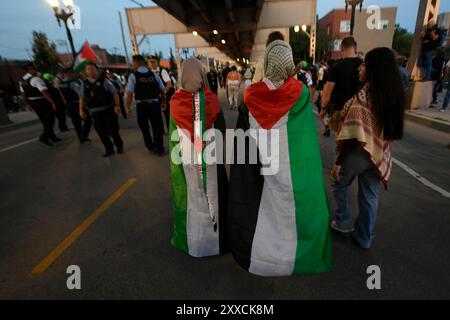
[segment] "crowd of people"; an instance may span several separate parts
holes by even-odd
[[[388,48],[376,48],[361,58],[354,39],[350,36],[342,41],[342,59],[314,64],[303,61],[295,65],[291,47],[279,32],[269,35],[264,61],[241,74],[234,65],[217,72],[213,69],[206,73],[200,61],[194,57],[187,59],[182,66],[181,79],[177,82],[167,70],[160,69],[155,58],[146,61],[140,54],[133,57],[134,70],[128,77],[126,86],[113,75],[104,75],[94,63],[87,63],[82,80],[71,68],[63,70],[56,90],[52,90],[51,77],[46,83],[39,75],[33,64],[26,65],[26,74],[21,81],[22,92],[29,106],[40,118],[44,127],[40,141],[49,146],[60,141],[53,130],[59,103],[64,103],[81,144],[90,142],[89,134],[92,123],[105,149],[104,157],[124,152],[124,142],[120,135],[118,115],[130,116],[132,101],[136,101],[137,120],[146,148],[160,156],[164,154],[164,122],[171,138],[178,135],[180,153],[197,150],[201,165],[188,162],[170,164],[173,188],[174,226],[172,245],[195,257],[211,256],[231,251],[236,261],[249,272],[265,276],[277,276],[330,271],[332,264],[330,228],[343,233],[351,233],[357,245],[367,250],[372,246],[377,216],[380,185],[387,187],[392,167],[390,147],[393,141],[401,139],[403,134],[403,114],[406,102],[406,93],[401,68],[394,52]],[[271,175],[261,175],[264,153],[257,144],[259,163],[231,164],[228,178],[223,164],[209,164],[203,160],[206,142],[197,145],[192,137],[201,136],[209,129],[225,130],[225,119],[217,96],[218,86],[227,88],[229,107],[239,112],[236,129],[256,129],[268,131],[269,136],[274,128],[279,132],[280,169]],[[336,135],[336,158],[330,173],[333,179],[332,190],[337,204],[330,217],[317,131],[313,113],[313,97],[325,126],[325,136]],[[350,186],[358,178],[358,217],[352,224],[349,206]],[[238,100],[242,82],[245,88],[244,99]],[[170,139],[171,152],[178,146]],[[61,121],[60,130],[68,129]],[[247,152],[252,149],[248,141]],[[200,119],[205,123],[199,126]]]
[[[104,157],[108,157],[116,153],[124,153],[124,143],[120,135],[120,128],[118,118],[120,114],[126,119],[131,113],[131,104],[136,101],[137,122],[143,136],[144,143],[148,150],[162,156],[165,150],[163,144],[164,122],[168,132],[170,116],[170,100],[175,91],[176,79],[168,70],[159,67],[158,59],[153,55],[146,61],[142,55],[135,55],[133,59],[134,71],[124,79],[112,72],[102,70],[93,62],[86,63],[82,74],[77,73],[71,68],[63,68],[56,77],[49,73],[39,73],[32,62],[25,66],[25,74],[20,81],[20,89],[24,100],[30,111],[35,112],[43,124],[44,130],[39,139],[43,144],[50,146],[61,141],[54,132],[55,121],[57,118],[60,131],[68,131],[66,120],[66,114],[70,117],[80,144],[92,142],[89,138],[91,127],[93,126],[105,148]],[[150,123],[152,130],[150,134]]]
[[[252,78],[262,76],[262,81],[255,81],[245,89],[243,101],[240,105],[236,129],[263,129],[269,133],[276,128],[279,133],[279,152],[282,159],[279,172],[269,175],[262,175],[262,164],[267,151],[257,144],[259,163],[230,164],[229,181],[223,176],[223,164],[200,166],[185,163],[171,166],[175,215],[172,245],[195,257],[215,255],[230,251],[238,264],[251,273],[264,276],[280,276],[329,271],[332,265],[329,227],[340,233],[350,233],[359,247],[369,249],[373,244],[378,208],[380,185],[387,187],[392,168],[391,143],[403,137],[403,115],[406,104],[406,91],[397,57],[390,48],[377,48],[369,52],[363,59],[353,38],[345,38],[342,44],[342,59],[321,64],[317,67],[302,61],[295,67],[291,47],[277,34],[268,41],[261,75],[257,65]],[[210,117],[204,129],[223,128],[223,117],[217,97],[210,93],[197,61],[189,61],[196,66],[196,76],[187,76],[183,67],[182,87],[175,95],[177,102],[175,123],[177,128],[195,128],[195,113],[203,113]],[[326,136],[333,130],[336,135],[336,158],[330,174],[333,180],[332,188],[336,203],[330,223],[316,127],[313,115],[312,95],[316,96],[321,118],[326,119],[328,114]],[[358,215],[356,221],[352,223],[349,205],[350,186],[358,179]],[[225,88],[240,82],[240,76],[227,74]],[[187,139],[179,139],[188,143],[181,150],[189,150],[191,141]],[[244,79],[249,81],[250,73],[245,70]],[[228,103],[234,108],[234,97]],[[252,150],[249,140],[246,151]],[[233,87],[229,96],[233,97]]]

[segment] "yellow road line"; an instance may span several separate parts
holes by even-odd
[[[134,178],[129,180],[112,194],[101,206],[97,209],[80,225],[64,240],[44,259],[33,269],[30,275],[31,276],[43,273],[48,267],[84,233],[105,211],[127,191],[136,181]]]

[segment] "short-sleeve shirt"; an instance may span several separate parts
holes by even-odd
[[[131,73],[128,79],[128,82],[126,91],[129,92],[135,92],[136,82],[136,76],[132,73]],[[162,92],[165,88],[165,87],[160,77],[157,76],[155,77],[159,86],[159,88]],[[137,72],[144,74],[149,72],[150,70],[147,68],[143,66],[142,66],[137,69]]]
[[[108,79],[104,79],[103,86],[104,89],[112,94],[116,94],[118,91],[112,83]],[[81,99],[84,99],[85,97],[85,85],[83,81],[81,84],[79,95]],[[88,81],[90,81],[89,79]]]
[[[332,94],[334,103],[333,111],[338,111],[342,110],[346,102],[354,96],[357,92],[360,86],[359,73],[359,68],[363,61],[359,58],[344,58],[344,59],[336,63],[329,75],[328,82],[335,83],[334,89]]]
[[[37,89],[41,92],[47,91],[48,89],[44,81],[40,78],[36,76],[32,76],[32,75],[28,73],[22,78],[24,81],[28,81],[31,77],[30,84],[31,86]],[[21,83],[19,86],[20,88],[20,92],[24,94],[24,90]]]

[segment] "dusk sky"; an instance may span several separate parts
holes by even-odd
[[[59,28],[52,11],[45,0],[18,0],[14,1],[2,1],[2,8],[0,12],[0,56],[10,59],[28,59],[31,40],[31,34],[33,30],[45,32],[51,41],[66,40],[66,34],[64,28]],[[118,12],[121,11],[124,23],[128,48],[130,48],[126,18],[124,12],[124,8],[138,6],[130,0],[73,0],[81,9],[81,29],[72,31],[77,51],[86,39],[92,44],[97,44],[111,52],[124,53],[119,24]],[[411,31],[414,29],[419,0],[365,0],[364,5],[394,6],[398,7],[397,23]],[[143,52],[153,52],[161,50],[167,56],[169,48],[174,46],[173,41],[173,36],[167,35],[163,36],[151,36],[148,43],[144,43],[141,48]],[[319,17],[323,16],[332,9],[344,6],[344,0],[318,0],[318,11]],[[440,12],[450,11],[450,0],[442,0]],[[138,0],[145,6],[154,5],[150,0]],[[67,48],[59,45],[58,50],[62,52],[67,52]]]

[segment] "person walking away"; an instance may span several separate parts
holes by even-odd
[[[253,76],[251,69],[248,67],[245,72],[244,75],[244,90],[252,84],[252,80]]]
[[[365,61],[359,68],[359,76],[364,85],[362,89],[350,100],[346,104],[342,112],[343,121],[337,135],[338,156],[331,172],[334,182],[332,187],[336,203],[336,208],[333,213],[332,228],[343,233],[352,233],[353,238],[361,248],[368,249],[372,246],[379,202],[379,191],[381,183],[387,188],[392,166],[391,145],[394,140],[399,140],[403,137],[404,117],[404,111],[406,103],[405,94],[394,54],[390,48],[377,48],[366,54]],[[358,177],[358,215],[353,229],[349,206],[349,195],[352,183]]]
[[[319,81],[317,86],[318,96],[316,103],[318,110],[319,114],[321,110],[323,90],[329,78],[329,74],[330,74],[335,63],[335,60],[329,59],[327,63],[326,67],[322,67],[321,69],[323,69],[323,73],[320,80]],[[330,113],[326,114],[323,120],[322,121],[325,127],[325,130],[323,134],[325,137],[329,137],[331,135],[331,131],[328,124]],[[328,110],[334,109],[333,108],[333,103],[334,105],[333,96],[329,102],[329,106]]]
[[[228,74],[227,79],[228,101],[229,100],[230,109],[233,110],[237,109],[239,105],[239,99],[241,80],[241,76],[238,71],[237,73],[237,69],[236,65],[231,67],[231,72]]]
[[[80,116],[79,108],[80,102],[80,97],[82,82],[72,68],[66,68],[62,70],[62,78],[59,84],[60,91],[65,101],[68,114],[71,120],[80,143],[84,143],[91,142],[89,138],[90,130],[92,126],[92,120],[90,114],[84,109],[85,117],[83,120]]]
[[[276,39],[267,48],[265,54],[265,79],[259,83],[253,84],[245,91],[243,105],[239,113],[236,129],[246,132],[250,129],[265,137],[264,142],[257,143],[258,139],[254,136],[246,140],[245,147],[246,158],[243,164],[235,163],[230,166],[229,210],[231,250],[234,258],[240,266],[254,274],[264,276],[287,276],[297,274],[307,274],[330,271],[332,267],[332,252],[330,232],[328,203],[322,170],[322,164],[319,144],[309,91],[301,82],[295,79],[296,70],[293,59],[292,50],[288,43]],[[266,146],[276,142],[275,149],[268,150]],[[235,143],[235,154],[242,147]],[[268,158],[269,154],[274,155],[271,162]],[[252,158],[261,160],[256,162]]]
[[[207,74],[207,78],[210,90],[213,92],[217,95],[218,93],[218,75],[215,69],[213,68],[211,68],[209,72]]]
[[[219,164],[217,157],[209,160],[204,157],[207,153],[205,149],[215,150],[215,154],[222,153],[215,149],[223,144],[218,144],[219,138],[216,134],[224,136],[226,127],[218,98],[208,87],[208,81],[200,61],[193,57],[184,61],[182,68],[181,89],[177,90],[172,99],[170,135],[172,191],[174,214],[174,226],[171,244],[182,251],[194,257],[202,257],[222,254],[228,252],[227,229],[227,203],[228,181],[224,164]],[[211,131],[215,138],[205,142],[205,133],[209,135]]]
[[[69,130],[66,123],[66,108],[64,100],[60,91],[56,85],[56,78],[50,73],[44,73],[42,76],[45,83],[48,89],[49,93],[53,99],[57,108],[55,114],[56,118],[58,121],[58,127],[61,132],[65,132]]]
[[[165,107],[162,111],[164,115],[167,131],[167,133],[169,129],[170,109],[170,102],[171,98],[175,92],[176,88],[175,87],[175,82],[171,76],[169,71],[164,68],[160,68],[159,59],[155,56],[150,56],[149,63],[151,67],[151,71],[161,79],[165,87]]]
[[[120,113],[120,106],[119,97],[116,89],[112,83],[103,76],[100,76],[97,65],[93,63],[88,63],[85,68],[86,80],[83,81],[80,91],[80,103],[79,110],[81,119],[86,119],[87,115],[84,108],[87,108],[92,117],[94,127],[105,148],[105,152],[102,157],[108,157],[114,154],[114,144],[117,149],[117,153],[121,154],[124,152],[123,145],[124,144],[119,132],[118,114]]]
[[[44,81],[40,78],[33,63],[26,63],[25,70],[26,74],[19,80],[19,85],[22,96],[27,105],[29,110],[36,113],[42,124],[44,129],[39,139],[39,141],[48,146],[52,146],[54,143],[62,140],[56,136],[53,130],[55,119],[55,113],[57,109],[55,102],[49,93]]]
[[[164,154],[163,135],[163,123],[161,109],[165,109],[166,105],[165,96],[165,88],[161,78],[147,68],[143,56],[139,55],[135,55],[132,59],[135,71],[131,73],[128,79],[128,83],[126,92],[126,108],[129,113],[131,112],[131,105],[134,95],[137,105],[137,118],[138,124],[143,136],[145,145],[150,152],[154,152],[160,156]],[[153,136],[150,134],[149,121],[152,127]]]
[[[346,102],[356,94],[360,86],[359,75],[358,69],[362,62],[362,61],[357,55],[357,44],[353,37],[347,37],[342,42],[342,54],[344,58],[335,64],[323,91],[322,98],[322,110],[319,117],[323,120],[328,112],[331,112],[331,116],[329,124],[331,131],[336,132],[340,124],[340,118],[341,112]],[[332,96],[334,101],[333,108],[331,109],[330,101],[331,101]]]

